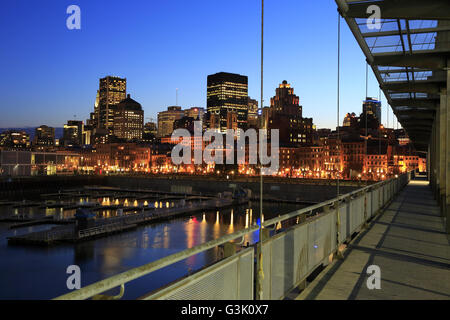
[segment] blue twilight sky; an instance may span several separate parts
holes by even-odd
[[[157,113],[176,103],[176,88],[179,88],[179,105],[206,107],[206,75],[222,71],[247,75],[249,79],[249,95],[260,101],[260,0],[69,0],[3,0],[0,12],[0,127],[38,126],[42,124],[59,127],[69,119],[86,120],[93,109],[99,78],[108,75],[127,77],[127,92],[143,106],[146,118],[156,118]],[[264,105],[268,105],[279,83],[286,79],[294,87],[303,107],[303,116],[312,117],[317,127],[336,127],[337,53],[337,9],[334,0],[265,0]],[[342,20],[341,46],[341,121],[346,112],[360,112],[365,92],[365,60],[361,51],[345,22]],[[81,8],[81,30],[70,30],[66,28],[67,6],[75,4]],[[369,84],[369,96],[377,97],[379,92],[377,82],[370,71]],[[384,124],[386,118],[385,97],[383,103],[382,117]]]

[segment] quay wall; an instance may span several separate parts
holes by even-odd
[[[41,194],[57,192],[61,190],[81,188],[85,186],[102,186],[117,187],[127,189],[149,189],[155,191],[210,195],[214,195],[226,191],[232,191],[233,185],[252,190],[252,198],[259,198],[259,177],[246,178],[238,177],[227,179],[221,176],[217,177],[169,175],[112,175],[108,176],[80,175],[72,176],[46,176],[0,179],[0,200],[39,200]],[[336,196],[336,188],[335,181],[294,179],[264,177],[264,196],[268,199],[292,200],[310,202],[320,202]],[[351,181],[340,181],[340,194],[347,193],[364,186],[365,184]]]

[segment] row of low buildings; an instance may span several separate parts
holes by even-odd
[[[0,176],[24,176],[45,175],[68,174],[72,174],[78,172],[81,162],[81,157],[79,153],[65,151],[51,152],[28,151],[18,150],[0,150]]]
[[[316,129],[311,118],[303,117],[303,109],[293,87],[285,80],[276,89],[268,107],[258,108],[258,102],[248,96],[248,78],[242,75],[221,72],[207,77],[207,108],[192,107],[184,110],[179,106],[170,106],[166,111],[158,112],[158,123],[149,122],[144,125],[144,112],[140,103],[132,99],[126,90],[126,79],[108,76],[100,80],[93,112],[85,125],[82,121],[70,120],[64,126],[62,140],[55,139],[55,129],[47,126],[36,127],[33,142],[25,132],[6,131],[0,134],[0,150],[29,150],[30,154],[60,154],[59,158],[54,159],[49,156],[38,166],[30,159],[26,173],[43,173],[42,168],[46,165],[45,173],[51,174],[65,170],[87,172],[183,172],[194,173],[229,172],[257,174],[257,167],[248,163],[248,154],[246,164],[217,166],[204,163],[198,166],[190,165],[172,165],[171,150],[178,141],[172,140],[171,135],[175,129],[182,128],[194,133],[194,121],[201,121],[203,130],[210,129],[224,134],[227,129],[267,129],[269,134],[272,129],[279,129],[279,175],[295,177],[367,179],[377,180],[406,170],[418,168],[424,170],[424,161],[416,155],[403,130],[385,129],[381,124],[381,103],[373,98],[365,98],[361,115],[347,114],[341,127],[334,131],[330,129]],[[23,171],[11,170],[12,164],[4,162],[3,174],[18,174]],[[196,145],[194,135],[189,143],[191,147],[205,149],[207,143],[202,141]],[[79,162],[74,162],[65,154],[68,163],[62,163],[62,154],[69,151]],[[225,146],[220,150],[226,154],[232,152]]]

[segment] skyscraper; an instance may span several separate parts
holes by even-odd
[[[276,90],[276,95],[271,98],[271,103],[272,113],[282,114],[289,115],[302,118],[302,107],[299,103],[299,97],[294,94],[294,89],[285,79],[279,86]]]
[[[113,122],[114,116],[114,107],[126,98],[126,78],[121,78],[112,76],[108,76],[99,80],[99,84],[98,97],[96,103],[95,117],[94,123],[96,121],[97,127],[107,129],[110,135],[111,133],[112,135],[114,126]]]
[[[237,127],[244,129],[247,127],[248,108],[248,77],[243,75],[221,72],[212,75],[208,75],[207,80],[207,112],[214,115],[214,117],[218,117],[218,128],[221,132],[225,132],[227,128],[227,119],[233,119],[233,117],[227,117],[228,112],[235,112],[236,114]]]
[[[114,135],[118,138],[128,140],[138,139],[138,140],[142,139],[144,120],[144,112],[142,108],[141,104],[131,98],[129,93],[126,99],[123,100],[118,104],[114,107],[114,119],[113,123],[114,127]]]
[[[365,101],[363,101],[363,114],[365,114],[365,113],[374,115],[377,119],[380,124],[381,122],[381,102],[374,98],[367,97]]]
[[[312,144],[314,127],[312,122],[312,118],[302,118],[302,107],[299,103],[299,97],[294,94],[294,89],[285,79],[276,90],[276,95],[271,98],[271,103],[268,122],[268,129],[279,129],[280,146],[303,146]]]

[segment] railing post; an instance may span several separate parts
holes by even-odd
[[[340,239],[340,225],[341,227],[340,215],[339,200],[338,200],[334,202],[334,204],[336,212],[336,241],[337,245],[336,254],[337,259],[341,259],[340,260],[344,258],[341,248]]]
[[[367,191],[365,188],[364,193],[364,222],[362,227],[365,229],[369,228],[368,227],[367,220],[368,220],[367,215]]]

